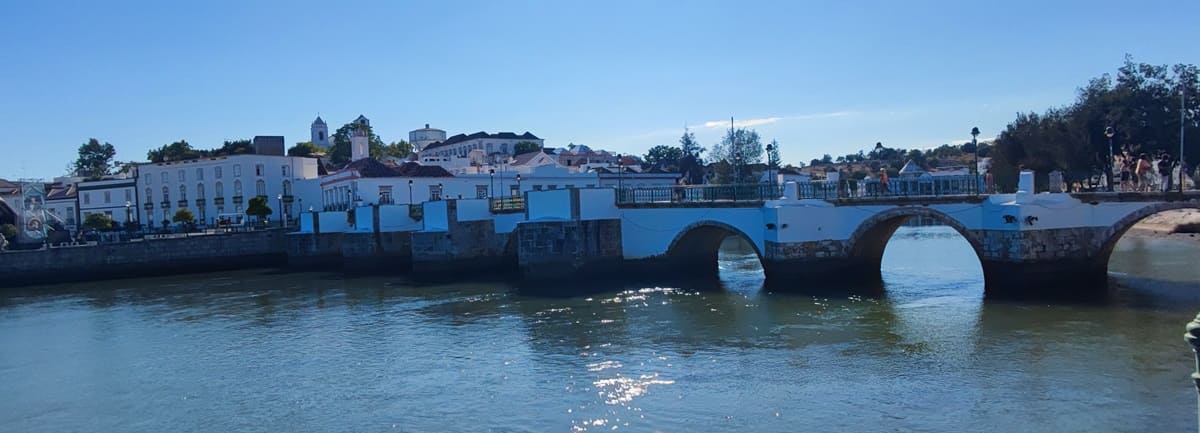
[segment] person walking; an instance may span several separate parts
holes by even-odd
[[[1152,167],[1146,154],[1142,152],[1137,159],[1134,173],[1136,177],[1135,180],[1136,187],[1139,192],[1148,192],[1150,189],[1150,184],[1152,181],[1151,173]]]
[[[888,189],[889,183],[889,178],[887,172],[885,168],[880,168],[880,180],[881,194],[885,195],[889,193]]]
[[[1173,163],[1170,156],[1164,152],[1160,156],[1160,158],[1157,164],[1157,169],[1160,181],[1160,192],[1167,192],[1172,190],[1173,178],[1172,173]]]

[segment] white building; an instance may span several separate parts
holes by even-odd
[[[80,226],[80,222],[77,188],[74,183],[56,183],[50,185],[47,189],[47,193],[45,201],[45,211],[50,214],[47,218],[51,220],[55,220],[62,224],[68,231],[73,232],[77,230]]]
[[[425,162],[427,158],[449,158],[453,157],[466,158],[471,151],[478,150],[490,162],[496,162],[513,155],[517,143],[526,141],[536,143],[540,148],[543,144],[543,140],[528,132],[519,135],[511,132],[502,132],[495,134],[491,134],[484,132],[479,132],[468,135],[459,134],[439,142],[432,143],[425,145],[419,154],[421,162]],[[430,160],[432,164],[438,160]]]
[[[288,219],[296,219],[299,209],[294,203],[293,185],[299,180],[317,178],[317,160],[312,158],[266,155],[243,154],[156,163],[145,163],[138,166],[137,187],[141,203],[139,219],[149,225],[158,225],[163,221],[171,221],[174,214],[180,209],[190,209],[199,223],[206,224],[213,222],[219,214],[244,214],[251,197],[259,196],[268,197],[268,205],[273,210],[272,219],[281,218],[280,206]]]
[[[77,184],[80,220],[85,220],[89,214],[98,213],[107,214],[118,227],[128,221],[137,221],[136,180],[132,178],[117,178],[92,181],[84,181]]]
[[[325,148],[330,147],[328,127],[325,121],[318,115],[317,117],[310,126],[311,138],[310,137],[311,142],[318,146]]]
[[[415,152],[420,152],[427,146],[434,143],[443,142],[447,140],[446,131],[434,128],[430,128],[430,124],[425,124],[425,128],[410,131],[409,136],[409,141]]]

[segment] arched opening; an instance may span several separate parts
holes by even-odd
[[[1166,202],[1149,205],[1122,218],[1097,236],[1095,248],[1096,266],[1107,274],[1121,278],[1128,284],[1139,285],[1133,281],[1154,281],[1160,283],[1179,283],[1194,284],[1200,281],[1200,268],[1195,266],[1195,251],[1200,242],[1196,229],[1200,229],[1200,202]]]
[[[984,278],[981,261],[982,243],[976,234],[945,213],[924,207],[901,207],[879,213],[864,221],[850,238],[847,254],[853,264],[852,271],[857,277],[867,281],[881,281],[884,287],[893,290],[900,288],[920,290],[952,288],[969,292],[982,292]]]
[[[677,270],[683,275],[707,278],[721,278],[726,280],[745,281],[752,285],[756,281],[761,286],[763,271],[761,261],[762,253],[750,237],[740,230],[727,224],[715,222],[700,222],[687,227],[673,240],[664,257],[669,263],[670,268]]]

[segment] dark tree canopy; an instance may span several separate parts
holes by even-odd
[[[89,213],[84,219],[83,226],[94,230],[110,230],[113,226],[113,219],[105,213]]]
[[[679,141],[681,152],[685,155],[691,155],[699,163],[703,163],[702,154],[707,150],[697,142],[694,134],[685,128],[685,130]]]
[[[405,158],[414,152],[413,146],[407,140],[402,140],[397,142],[393,142],[383,147],[382,150],[383,155],[399,158]]]
[[[98,179],[103,176],[111,174],[112,161],[116,154],[114,146],[106,142],[102,144],[95,138],[91,138],[85,143],[80,145],[78,149],[78,157],[74,164],[74,171],[75,175],[90,179]]]
[[[1041,179],[1053,170],[1062,170],[1069,180],[1077,180],[1102,173],[1109,164],[1109,139],[1104,135],[1105,127],[1114,127],[1113,152],[1118,155],[1122,150],[1152,155],[1161,151],[1178,158],[1181,108],[1184,114],[1186,161],[1197,161],[1200,157],[1200,99],[1198,93],[1200,70],[1194,65],[1167,66],[1135,63],[1127,56],[1115,79],[1106,74],[1091,80],[1079,90],[1077,100],[1069,106],[1049,109],[1044,114],[1022,113],[1000,133],[989,152],[993,158],[992,169],[998,187],[1010,190],[1015,187],[1017,167],[1021,165],[1034,170]],[[1186,91],[1186,99],[1181,101],[1180,90]],[[984,147],[981,143],[980,152],[983,157]]]
[[[171,221],[178,223],[188,223],[192,222],[195,218],[193,214],[188,208],[182,208],[177,210],[173,216]]]
[[[664,145],[657,145],[648,150],[643,159],[648,166],[677,166],[684,153],[681,148]]]
[[[260,218],[271,215],[273,211],[269,206],[267,197],[261,196],[257,196],[250,199],[246,210],[246,214]]]
[[[365,128],[369,138],[368,145],[368,150],[371,157],[380,158],[384,155],[384,150],[385,145],[378,135],[373,132],[373,128],[369,125],[350,122],[337,129],[331,137],[332,138],[330,148],[327,154],[331,163],[340,165],[349,162],[351,157],[351,132],[356,128]]]
[[[522,141],[514,144],[513,154],[518,155],[531,152],[540,150],[542,148],[538,143],[530,141]]]
[[[324,153],[325,150],[310,141],[298,142],[287,150],[287,155],[295,157],[306,157]]]
[[[242,154],[253,154],[255,150],[251,140],[241,139],[243,140],[225,141],[220,148],[209,150],[195,149],[185,140],[180,140],[148,151],[147,158],[150,162],[177,161],[204,157],[223,156]]]

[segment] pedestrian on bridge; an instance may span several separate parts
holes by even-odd
[[[880,180],[881,194],[888,194],[889,177],[887,173],[886,168],[880,168]]]

